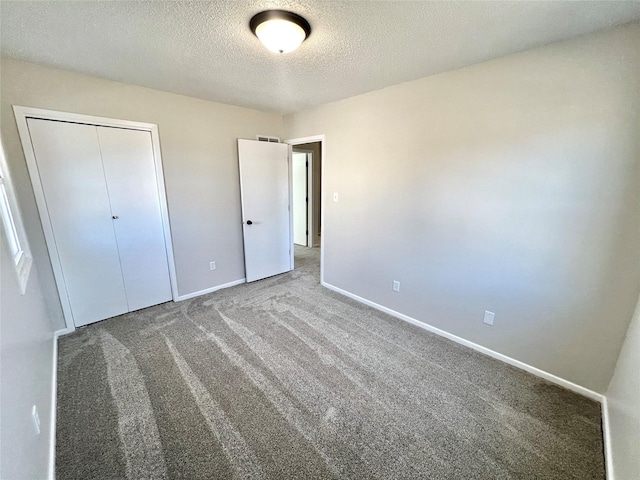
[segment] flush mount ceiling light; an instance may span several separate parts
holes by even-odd
[[[306,19],[294,13],[281,10],[268,10],[256,14],[250,21],[249,25],[252,31],[264,45],[268,49],[276,53],[288,53],[297,49],[300,45],[311,33],[311,28]]]

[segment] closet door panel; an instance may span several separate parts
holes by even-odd
[[[28,125],[37,163],[40,178],[55,239],[55,245],[61,264],[75,325],[80,326],[127,312],[128,308],[111,213],[96,130],[95,126],[34,119],[28,119]]]
[[[172,299],[168,266],[153,151],[150,132],[104,127],[97,127],[111,207],[112,215],[118,217],[114,222],[124,281],[130,310],[136,310],[168,301]]]

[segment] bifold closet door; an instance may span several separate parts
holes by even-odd
[[[28,119],[28,126],[37,163],[40,180],[46,201],[47,211],[39,213],[49,215],[55,239],[55,248],[61,264],[75,325],[80,326],[127,312],[128,308],[102,160],[95,126],[34,119]]]
[[[155,165],[150,132],[106,127],[97,127],[112,215],[118,217],[112,222],[115,230],[126,293],[130,312],[136,310],[168,301],[172,299],[160,205],[160,200],[157,186]]]
[[[58,256],[75,326],[80,326],[171,300],[172,296],[151,133],[146,131],[63,122],[29,118],[28,125],[46,205],[39,213],[50,219],[56,246],[48,250]]]

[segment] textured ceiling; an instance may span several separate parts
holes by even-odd
[[[0,8],[2,53],[15,58],[110,79],[215,101],[280,113],[287,113],[460,67],[619,24],[640,20],[640,2],[572,1],[537,2],[319,1],[238,1],[203,2],[140,1],[1,1]],[[266,50],[248,29],[248,21],[255,13],[268,8],[288,9],[306,17],[314,30],[298,51],[279,57]]]

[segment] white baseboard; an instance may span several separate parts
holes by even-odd
[[[605,399],[604,395],[537,368],[515,359],[494,351],[485,347],[425,323],[359,296],[322,281],[321,284],[325,287],[381,311],[438,335],[446,338],[475,350],[540,377],[598,402],[603,403]]]
[[[59,333],[64,330],[54,331],[53,338],[52,373],[51,394],[50,428],[50,447],[49,458],[48,479],[53,480],[55,479],[55,456],[56,434],[57,399],[57,372],[58,350],[58,341]]]
[[[604,395],[602,403],[602,424],[604,448],[606,476],[607,480],[614,480],[615,478],[613,466],[612,448],[609,418],[609,409],[607,397]]]
[[[237,280],[224,284],[216,286],[203,290],[183,295],[178,296],[175,300],[176,302],[185,300],[206,294],[214,292],[221,289],[227,288],[241,284],[246,282],[246,278],[241,279]]]
[[[52,370],[51,398],[50,429],[50,442],[49,465],[48,478],[51,480],[55,480],[55,460],[56,436],[57,400],[57,374],[58,352],[58,337],[75,332],[75,327],[56,330],[53,334],[53,347]]]
[[[72,333],[75,331],[75,327],[69,327],[65,328],[55,331],[54,334],[56,338]]]

